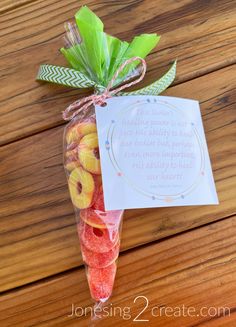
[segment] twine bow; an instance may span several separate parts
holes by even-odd
[[[144,78],[146,71],[146,64],[145,60],[139,57],[134,57],[127,60],[118,68],[113,77],[106,88],[102,94],[94,94],[76,101],[70,105],[66,108],[62,115],[64,120],[68,121],[71,120],[81,112],[85,111],[92,105],[99,105],[101,106],[105,104],[105,100],[112,97],[117,94],[124,89],[136,84],[140,82]],[[116,88],[112,88],[118,76],[123,69],[128,65],[138,59],[141,63],[141,74],[137,79]]]

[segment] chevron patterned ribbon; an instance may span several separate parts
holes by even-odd
[[[80,72],[74,69],[63,67],[45,64],[40,66],[36,80],[37,79],[38,80],[50,82],[76,88],[84,88],[95,87],[96,83]]]
[[[102,86],[91,80],[86,76],[80,72],[74,69],[63,67],[45,64],[40,66],[36,80],[38,80],[50,82],[67,86],[77,88],[87,88],[94,87],[98,92],[102,92],[105,88]],[[149,85],[141,89],[135,91],[129,92],[123,92],[116,95],[126,96],[127,95],[158,95],[171,85],[175,78],[176,74],[176,66],[177,62],[175,61],[172,65],[170,69],[160,79]]]
[[[170,69],[158,80],[151,84],[141,89],[135,91],[129,92],[124,92],[117,94],[120,95],[124,96],[133,95],[158,95],[161,93],[171,85],[174,80],[176,75],[176,71],[177,61],[175,61],[172,65]]]
[[[99,105],[101,106],[105,104],[106,99],[110,98],[121,92],[122,90],[138,83],[144,78],[146,71],[146,64],[145,60],[140,57],[133,57],[123,62],[120,66],[115,73],[111,80],[103,91],[98,94],[97,93],[83,98],[76,101],[67,107],[63,113],[63,120],[71,120],[81,112],[86,112],[88,108],[92,105]],[[136,61],[139,61],[141,65],[141,72],[139,76],[135,79],[118,87],[114,87],[114,84],[117,78],[127,65],[128,65]]]
[[[50,82],[76,88],[86,88],[93,87],[97,93],[87,98],[82,99],[77,101],[68,107],[63,114],[63,118],[66,120],[72,119],[78,112],[74,112],[71,116],[68,115],[71,110],[76,109],[80,105],[81,101],[83,102],[88,99],[90,103],[82,105],[82,108],[91,105],[91,101],[93,102],[95,98],[101,102],[101,97],[106,98],[110,97],[110,95],[114,96],[143,95],[158,95],[171,85],[175,78],[176,74],[176,69],[177,61],[174,62],[170,68],[160,79],[149,85],[141,89],[135,91],[127,92],[121,92],[121,90],[134,84],[135,84],[143,79],[146,69],[146,65],[145,61],[141,58],[137,57],[133,57],[122,64],[115,74],[112,80],[107,88],[103,86],[99,85],[80,72],[74,69],[45,64],[47,65],[41,65],[36,79],[38,80]],[[111,87],[118,74],[126,65],[135,60],[140,60],[144,68],[140,78],[134,82],[128,83],[123,86],[119,87],[113,91],[110,91],[110,87]]]

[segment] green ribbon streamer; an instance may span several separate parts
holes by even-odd
[[[38,74],[36,79],[38,80],[50,82],[71,87],[78,88],[88,88],[92,87],[98,91],[99,93],[103,91],[105,87],[97,84],[86,76],[77,70],[69,68],[45,64],[40,66]],[[125,96],[132,95],[158,95],[162,92],[169,87],[174,80],[176,75],[176,67],[177,61],[175,61],[167,72],[159,79],[153,83],[141,89],[135,91],[129,92],[121,92],[117,95]]]

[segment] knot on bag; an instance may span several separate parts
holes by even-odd
[[[125,89],[140,82],[144,78],[146,71],[146,64],[145,60],[140,57],[133,57],[125,61],[117,70],[108,85],[105,89],[101,94],[94,94],[76,101],[67,107],[62,113],[63,119],[67,121],[72,120],[76,116],[82,112],[86,112],[86,111],[91,105],[95,105],[106,106],[106,99],[110,98],[117,94],[124,89]],[[140,76],[136,79],[117,88],[113,88],[115,82],[118,76],[124,69],[128,65],[132,63],[137,60],[139,60],[141,64],[141,72]]]

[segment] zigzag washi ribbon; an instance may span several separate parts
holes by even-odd
[[[105,88],[102,86],[91,80],[86,76],[80,72],[74,69],[45,64],[40,66],[38,74],[36,79],[38,80],[50,82],[67,86],[77,88],[87,88],[94,87],[98,91],[102,92]],[[117,95],[125,96],[132,95],[158,95],[171,85],[175,78],[176,74],[176,67],[177,61],[175,61],[169,70],[160,79],[149,85],[141,89],[135,91],[127,92],[121,92]]]
[[[175,61],[172,65],[170,69],[158,80],[151,84],[141,89],[135,91],[129,92],[124,92],[117,94],[120,95],[124,96],[133,95],[158,95],[170,86],[174,80],[176,75],[176,69],[177,61]]]
[[[50,82],[76,88],[87,88],[96,86],[96,83],[91,80],[86,76],[80,72],[74,69],[63,67],[45,64],[40,66],[36,80],[40,80]]]

